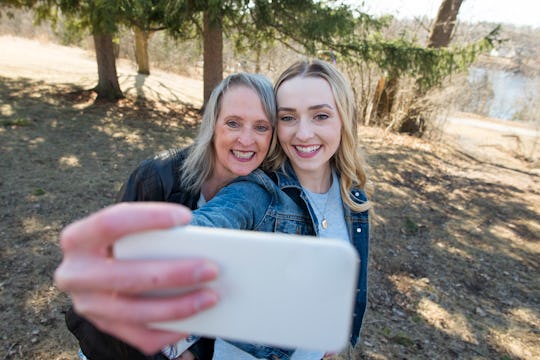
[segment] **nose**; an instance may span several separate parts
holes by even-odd
[[[243,130],[238,138],[238,142],[243,146],[247,146],[251,145],[255,142],[254,131],[254,130],[247,128]]]
[[[306,141],[312,138],[314,133],[313,130],[313,126],[311,122],[307,119],[304,119],[304,118],[299,121],[297,130],[296,135],[297,139],[301,141]]]

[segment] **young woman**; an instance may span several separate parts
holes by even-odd
[[[247,228],[262,231],[290,232],[336,238],[351,242],[358,250],[361,260],[355,315],[351,337],[352,346],[357,342],[367,302],[367,267],[369,240],[368,203],[363,189],[366,183],[366,176],[356,141],[356,128],[354,98],[351,88],[340,72],[331,65],[321,61],[303,61],[293,65],[280,76],[275,85],[275,89],[278,106],[278,121],[275,135],[278,140],[270,151],[268,162],[270,178],[261,171],[255,171],[248,177],[240,178],[224,189],[206,206],[194,211],[192,224],[236,228]],[[286,358],[291,356],[295,359],[321,359],[325,354],[298,350],[276,349],[262,345],[244,344],[216,339],[214,359]],[[239,193],[258,199],[257,203],[240,205],[235,199]]]
[[[366,306],[367,294],[367,267],[369,240],[368,202],[364,191],[366,177],[355,140],[356,135],[354,98],[350,86],[339,71],[329,64],[321,61],[303,61],[295,64],[285,71],[276,82],[275,90],[278,101],[278,121],[275,135],[279,143],[275,143],[270,152],[266,173],[257,169],[249,175],[235,180],[223,189],[203,207],[193,211],[191,223],[195,225],[293,233],[338,238],[352,243],[359,252],[361,262],[351,340],[352,346],[357,342]],[[321,359],[325,353],[288,349],[281,349],[260,344],[247,344],[216,339],[213,359],[252,359],[256,358],[275,359]],[[83,221],[85,225],[112,217],[111,213],[121,216],[137,216],[143,209],[119,209],[111,208]],[[168,223],[151,224],[147,223],[138,228],[122,227],[122,234],[153,227],[164,228]],[[104,305],[96,301],[88,303],[87,312]],[[69,229],[74,242],[79,242],[75,238],[81,234],[79,229]],[[150,348],[150,342],[140,340],[133,345]],[[113,242],[119,236],[107,234],[107,243]],[[153,206],[153,211],[166,213],[166,208]],[[70,284],[65,285],[60,282],[60,288],[70,291]],[[183,215],[184,219],[173,223],[184,222],[189,215]],[[245,201],[246,197],[258,201]],[[165,281],[166,277],[159,277],[159,281]]]
[[[124,202],[143,201],[156,201],[177,203],[195,209],[209,200],[224,186],[236,177],[248,174],[261,165],[268,152],[276,115],[275,98],[271,82],[262,75],[238,73],[227,77],[214,89],[206,106],[198,136],[192,145],[186,148],[164,151],[153,158],[143,161],[132,173],[118,194],[118,201]],[[155,358],[145,356],[135,349],[97,330],[93,325],[71,309],[66,316],[68,327],[79,340],[83,353],[90,359],[142,359]],[[204,339],[189,348],[199,360],[212,358],[213,340]],[[163,350],[172,358],[177,356],[173,348]],[[81,298],[79,294],[72,295]],[[184,354],[185,359],[190,354]]]

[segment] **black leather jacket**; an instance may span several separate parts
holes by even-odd
[[[117,195],[117,202],[142,201],[157,201],[177,203],[182,204],[192,209],[196,208],[200,193],[188,193],[182,185],[180,173],[182,165],[187,156],[190,148],[176,149],[164,151],[149,159],[142,161],[131,174]],[[164,355],[158,354],[151,356],[147,356],[120,340],[97,329],[94,325],[70,308],[65,315],[67,326],[79,341],[80,348],[87,358],[91,360],[160,360],[167,359]],[[199,360],[210,360],[213,355],[213,339],[202,338],[189,348]]]

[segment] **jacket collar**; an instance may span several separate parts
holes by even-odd
[[[289,160],[286,160],[282,168],[275,171],[277,178],[277,182],[278,186],[282,189],[289,188],[297,188],[301,191],[301,185],[293,168]]]

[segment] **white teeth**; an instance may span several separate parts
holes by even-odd
[[[320,145],[314,145],[312,146],[305,146],[307,147],[301,146],[295,146],[296,150],[303,153],[311,153],[317,151],[320,147]]]
[[[244,151],[232,150],[232,151],[234,155],[235,156],[241,159],[248,159],[252,157],[255,153],[256,152],[250,151]]]

